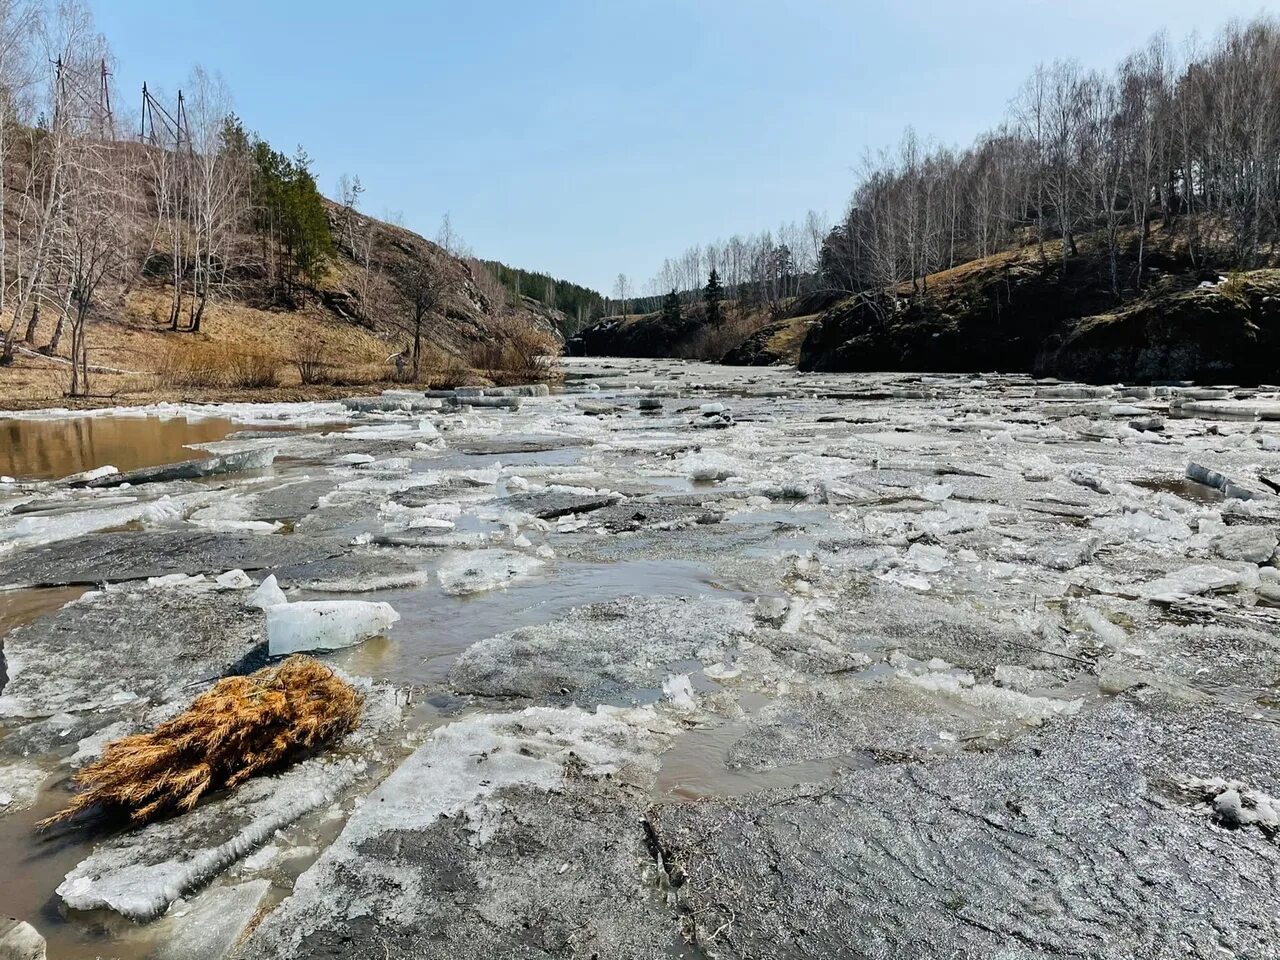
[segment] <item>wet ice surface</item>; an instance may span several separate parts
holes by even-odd
[[[51,956],[139,956],[207,941],[212,956],[654,957],[1271,956],[1278,940],[1280,713],[1279,427],[1276,392],[1054,384],[1007,377],[819,376],[650,361],[569,361],[564,391],[500,406],[396,394],[370,402],[201,408],[246,428],[201,446],[243,472],[85,488],[48,480],[0,485],[0,583],[0,614],[7,660],[0,716],[0,852],[19,866],[0,892],[51,938]],[[66,777],[109,741],[177,712],[211,679],[266,663],[269,613],[245,602],[270,573],[290,603],[389,604],[399,619],[385,635],[320,655],[372,687],[367,727],[334,751],[142,832],[106,825],[35,841],[29,826],[64,798]],[[375,607],[333,607],[351,624]],[[222,914],[234,931],[201,935]],[[305,433],[252,428],[322,425]]]

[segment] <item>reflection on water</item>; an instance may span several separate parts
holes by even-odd
[[[190,449],[189,444],[220,440],[236,428],[230,420],[217,418],[190,421],[181,418],[163,419],[156,417],[75,417],[51,420],[0,419],[0,474],[25,479],[51,479],[107,465],[113,465],[122,471],[170,463],[202,456],[201,451]]]
[[[506,588],[469,596],[449,596],[434,584],[415,589],[377,591],[376,600],[389,602],[402,617],[387,638],[368,642],[332,655],[335,663],[354,674],[402,683],[442,684],[458,655],[473,643],[514,628],[551,622],[576,606],[616,599],[628,595],[654,596],[716,593],[722,596],[741,596],[713,582],[702,567],[692,562],[644,560],[607,564],[557,563],[553,576],[537,575],[515,581]],[[370,595],[352,595],[352,599],[369,599]],[[322,599],[335,599],[337,594],[323,594]]]

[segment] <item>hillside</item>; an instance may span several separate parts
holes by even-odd
[[[660,312],[602,318],[566,341],[565,353],[578,356],[660,357],[708,360],[736,365],[794,364],[798,361],[800,345],[812,324],[817,321],[824,299],[811,296],[788,299],[771,308],[766,305],[751,306],[735,303],[726,304],[724,321],[718,326],[708,325],[703,304],[684,305],[678,322],[669,319]]]
[[[799,358],[799,369],[825,371],[1014,371],[1095,381],[1211,380],[1250,383],[1274,380],[1280,361],[1280,277],[1275,270],[1260,269],[1221,277],[1217,271],[1195,268],[1174,236],[1158,236],[1155,249],[1146,249],[1143,287],[1117,298],[1108,285],[1108,264],[1090,244],[1081,241],[1078,254],[1062,258],[1059,244],[1047,245],[1044,259],[1033,245],[929,275],[919,292],[900,287],[897,300],[864,294],[845,299],[827,310],[805,339]],[[1123,273],[1135,267],[1135,236],[1123,247],[1119,263]]]
[[[390,382],[397,374],[391,358],[410,343],[412,307],[400,278],[416,272],[439,283],[440,299],[423,326],[426,382],[482,381],[504,376],[493,356],[512,342],[524,351],[559,352],[558,314],[531,298],[512,299],[482,266],[447,254],[440,246],[407,229],[366,216],[325,199],[325,210],[334,250],[315,279],[302,277],[283,290],[256,259],[242,256],[240,271],[212,297],[197,332],[170,329],[173,285],[165,279],[168,260],[154,252],[145,270],[96,309],[89,324],[88,357],[93,375],[93,398],[125,403],[184,398],[210,399],[235,396],[304,398],[351,392],[351,388]],[[58,311],[43,303],[30,339],[22,338],[11,366],[0,366],[0,404],[11,408],[64,402],[69,378],[69,336],[65,331],[51,351],[58,325]],[[245,233],[234,239],[238,249],[252,248],[256,239]],[[304,363],[312,383],[301,383]]]

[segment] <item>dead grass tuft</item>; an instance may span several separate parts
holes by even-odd
[[[496,383],[523,383],[547,379],[551,371],[551,359],[559,353],[560,346],[554,335],[522,317],[508,316],[494,323],[488,332],[488,339],[475,345],[467,356],[471,366],[489,377]]]
[[[190,811],[207,791],[234,787],[351,731],[358,724],[363,697],[320,662],[305,656],[292,656],[277,667],[269,667],[248,676],[222,679],[184,712],[147,733],[122,738],[107,745],[101,758],[80,771],[73,780],[81,790],[66,808],[37,824],[41,830],[94,808],[124,812],[138,825],[174,810]]]
[[[225,343],[214,343],[196,340],[179,340],[166,345],[155,372],[156,377],[161,385],[172,388],[210,389],[222,387],[256,389],[279,386],[281,361],[277,355],[269,351]]]

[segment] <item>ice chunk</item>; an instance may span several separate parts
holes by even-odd
[[[332,761],[317,758],[304,762],[276,776],[254,778],[223,798],[200,805],[191,813],[150,824],[142,829],[121,833],[97,845],[92,854],[68,872],[56,892],[70,908],[78,910],[112,909],[130,919],[144,921],[161,915],[173,901],[202,885],[304,814],[328,804],[366,770],[366,762],[347,759]]]
[[[935,502],[941,502],[949,498],[954,492],[952,487],[946,484],[938,483],[925,485],[921,491],[922,498],[928,501]]]
[[[460,595],[478,593],[505,586],[516,578],[533,573],[544,566],[544,562],[540,559],[501,549],[483,549],[451,555],[442,562],[436,572],[442,588],[447,594]]]
[[[243,570],[233,569],[217,576],[214,581],[221,589],[244,589],[253,586],[253,582]]]
[[[269,650],[272,657],[301,651],[338,649],[354,645],[372,637],[385,633],[401,617],[388,603],[364,601],[305,601],[275,605],[266,609]]]
[[[259,608],[265,610],[269,608],[287,603],[287,598],[277,582],[276,576],[272,574],[265,578],[259,586],[249,597],[245,602],[246,606]]]
[[[689,674],[676,674],[668,677],[662,684],[662,691],[665,698],[675,707],[682,710],[692,710],[696,708],[696,701]]]
[[[1275,530],[1263,527],[1235,527],[1228,530],[1215,538],[1213,545],[1215,552],[1224,559],[1244,561],[1261,564],[1270,560],[1275,553],[1280,540]]]
[[[188,904],[176,905],[160,923],[164,929],[162,946],[151,955],[151,960],[222,960],[227,957],[257,915],[270,891],[271,882],[264,878],[241,884],[212,888]]]
[[[41,785],[47,777],[47,773],[37,767],[25,764],[0,765],[0,816],[30,807],[36,802]]]
[[[924,573],[933,573],[940,572],[947,564],[947,552],[944,547],[913,543],[908,550],[906,556],[906,564]]]
[[[721,453],[714,451],[704,451],[697,453],[690,453],[676,462],[676,468],[691,479],[699,481],[723,480],[745,474],[745,468],[743,464]]]

